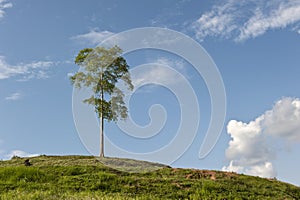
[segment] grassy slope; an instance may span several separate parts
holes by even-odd
[[[122,169],[127,166],[127,170],[135,171],[150,168],[158,169],[156,171],[140,173],[131,173],[119,171],[115,169],[107,167],[94,157],[82,156],[40,156],[29,159],[33,165],[29,167],[24,166],[24,158],[16,158],[9,161],[0,161],[0,199],[91,199],[300,199],[300,188],[289,184],[274,180],[265,179],[232,173],[215,171],[184,169],[175,169],[160,165],[123,159],[107,159],[102,161],[120,165]]]

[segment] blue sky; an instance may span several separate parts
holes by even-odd
[[[183,75],[190,83],[197,96],[201,114],[200,127],[192,144],[188,149],[172,166],[192,168],[226,170],[267,177],[275,177],[299,185],[300,175],[298,171],[300,164],[299,156],[300,130],[300,78],[300,0],[273,0],[266,2],[255,0],[246,1],[232,0],[197,1],[189,0],[173,1],[169,0],[155,1],[67,1],[0,0],[0,159],[6,159],[13,155],[23,156],[45,154],[90,154],[81,141],[74,124],[72,108],[72,95],[73,89],[67,75],[76,72],[79,68],[72,63],[79,50],[86,47],[94,47],[109,36],[135,28],[150,27],[168,28],[185,34],[200,43],[216,64],[222,77],[226,91],[227,103],[227,111],[223,130],[219,139],[212,151],[203,160],[197,157],[208,126],[211,113],[210,95],[203,79],[193,68],[190,63],[179,57],[170,53],[157,50],[146,49],[126,54],[125,58],[132,67],[148,63],[171,66]],[[125,149],[140,152],[151,151],[163,146],[174,137],[180,122],[180,103],[168,88],[150,85],[145,85],[137,90],[130,102],[130,114],[136,123],[144,126],[149,123],[148,109],[154,104],[164,105],[167,117],[165,126],[157,137],[138,141],[127,139],[114,124],[107,124],[106,131],[112,141]],[[178,84],[176,77],[150,66],[148,72],[141,77],[148,80],[156,78],[164,80],[169,84]]]

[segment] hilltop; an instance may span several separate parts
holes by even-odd
[[[24,166],[24,162],[27,158],[20,158],[16,157],[7,161],[0,161],[0,199],[77,199],[300,199],[300,188],[290,184],[281,182],[273,179],[266,179],[250,176],[218,171],[173,168],[164,165],[142,161],[137,161],[128,159],[112,158],[98,159],[91,156],[39,156],[30,158],[31,166]],[[118,168],[108,166],[120,166]]]

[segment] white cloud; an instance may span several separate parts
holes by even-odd
[[[248,123],[239,122],[235,120],[230,121],[227,126],[227,131],[230,135],[232,139],[229,143],[229,146],[226,151],[226,158],[230,160],[229,166],[222,167],[224,171],[232,171],[265,177],[276,177],[276,172],[273,166],[272,162],[276,157],[275,140],[279,139],[284,142],[300,142],[300,100],[293,98],[284,98],[275,103],[273,108],[254,120]]]
[[[272,178],[276,177],[276,173],[271,162],[263,162],[265,163],[258,164],[253,166],[244,173],[255,176],[266,177]]]
[[[7,63],[4,56],[0,56],[0,80],[2,79],[6,79],[17,76],[18,76],[22,78],[20,80],[24,81],[35,78],[40,79],[44,79],[49,77],[47,73],[49,68],[54,65],[57,65],[57,63],[50,61],[35,61],[30,63],[24,64],[26,63],[20,63],[14,66]]]
[[[21,99],[22,96],[21,93],[17,92],[15,93],[14,93],[6,97],[5,100],[11,101],[15,101]]]
[[[234,5],[231,1],[221,6],[214,6],[210,12],[205,13],[193,24],[193,28],[196,32],[196,37],[201,40],[202,40],[207,36],[216,36],[229,37],[232,31],[236,29],[237,28],[234,22],[235,18],[233,14],[233,13],[229,11],[232,10],[233,12]]]
[[[181,78],[178,73],[180,72],[184,72],[184,62],[181,60],[171,60],[167,58],[163,57],[161,57],[149,63],[153,63],[153,66],[147,66],[144,70],[140,70],[139,73],[132,77],[132,81],[135,86],[142,85],[145,83],[149,83],[154,82],[160,83],[164,85],[171,85],[178,84],[181,79]],[[171,71],[169,70],[174,69]]]
[[[39,156],[39,154],[33,154],[25,152],[21,150],[14,150],[12,151],[5,156],[7,159],[11,159],[13,156],[24,157],[32,157]]]
[[[300,99],[284,98],[276,103],[272,110],[268,111],[264,114],[264,120],[262,124],[263,130],[264,128],[264,133],[270,135],[278,137],[284,138],[292,142],[300,142]]]
[[[178,70],[183,70],[185,67],[183,60],[179,59],[171,59],[173,60],[163,57],[161,57],[159,58],[152,63],[157,63],[157,64],[169,66]]]
[[[244,40],[252,37],[253,38],[263,34],[268,30],[274,29],[283,28],[287,27],[289,25],[297,23],[295,22],[300,22],[300,1],[298,0],[292,0],[294,1],[289,1],[284,3],[280,3],[278,7],[278,8],[272,10],[268,13],[264,13],[263,11],[258,9],[255,13],[241,29],[240,28],[241,32],[237,39],[240,40]]]
[[[247,1],[235,0],[227,0],[226,2],[220,5],[216,5],[212,7],[211,11],[205,13],[192,25],[193,29],[196,33],[196,37],[201,40],[208,36],[218,36],[224,38],[232,38],[236,41],[243,41],[263,34],[269,30],[285,28],[288,26],[297,26],[300,22],[300,0],[293,0],[281,1],[277,0],[265,1],[251,0]]]
[[[93,45],[97,45],[110,36],[111,36],[115,33],[108,31],[99,31],[91,30],[91,31],[85,34],[78,35],[71,38],[72,39],[83,43],[87,43]]]
[[[21,150],[13,150],[9,152],[5,151],[2,149],[0,149],[0,160],[8,160],[12,158],[13,156],[24,157],[32,157],[39,156],[39,154],[34,154],[25,152]],[[0,139],[0,145],[4,144],[3,143],[3,140]]]
[[[14,5],[6,0],[0,0],[0,19],[4,17],[5,11],[7,9],[12,7]]]
[[[231,171],[266,177],[275,177],[276,173],[273,168],[271,163],[268,161],[274,159],[274,152],[267,143],[267,139],[262,133],[261,122],[264,118],[260,117],[254,121],[247,123],[239,122],[235,120],[232,120],[228,123],[227,128],[228,133],[231,135],[232,139],[229,143],[229,146],[226,151],[226,158],[230,160],[230,165],[222,169],[226,171]],[[261,173],[264,172],[264,174]]]

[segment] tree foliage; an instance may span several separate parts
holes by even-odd
[[[125,59],[120,56],[122,50],[117,46],[108,49],[103,47],[89,48],[84,49],[79,52],[74,63],[80,66],[81,70],[72,76],[70,78],[74,86],[78,88],[86,87],[92,89],[93,95],[83,102],[93,105],[98,116],[100,118],[102,117],[108,121],[115,121],[119,119],[126,119],[127,115],[127,109],[124,102],[124,94],[120,89],[116,87],[116,83],[121,80],[122,80],[130,91],[134,88],[131,82],[129,71],[129,67]]]

